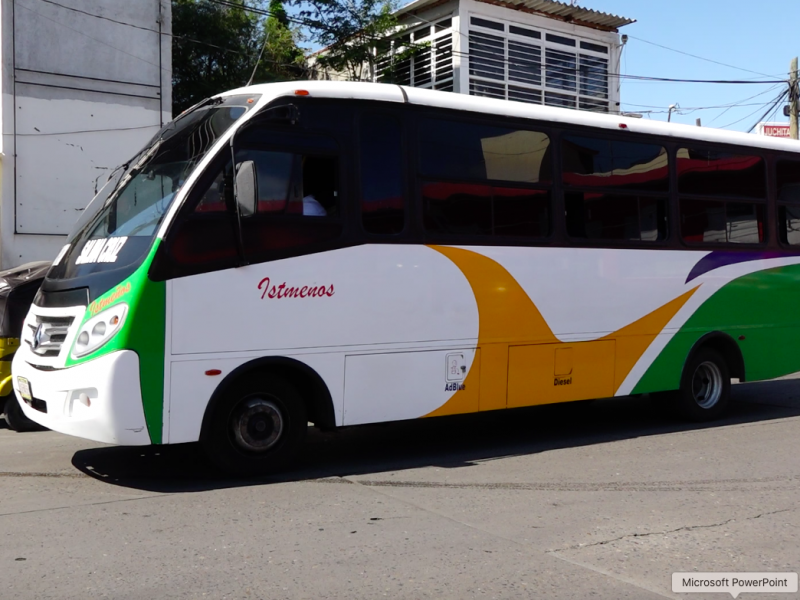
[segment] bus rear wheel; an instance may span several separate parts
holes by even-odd
[[[279,377],[248,378],[232,386],[214,409],[208,430],[202,441],[205,453],[213,464],[227,473],[245,476],[263,474],[277,470],[289,462],[303,441],[307,430],[307,419],[305,406],[299,394],[291,384]]]
[[[721,354],[710,348],[701,348],[690,357],[685,366],[682,377],[680,389],[676,397],[676,407],[681,416],[689,420],[698,422],[714,420],[722,416],[728,407],[730,399],[730,376],[727,364]]]

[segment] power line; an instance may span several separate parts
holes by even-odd
[[[208,2],[222,6],[239,9],[266,17],[276,17],[279,16],[270,11],[254,7],[247,5],[243,2],[240,3],[229,0],[205,0]],[[315,22],[286,15],[286,19],[291,22],[301,25],[309,26]],[[319,27],[319,22],[314,25]]]
[[[18,2],[14,5],[23,8],[44,19],[71,30],[97,43],[110,48],[116,51],[129,56],[166,72],[170,72],[170,70],[162,68],[158,63],[153,63],[141,57],[121,49],[89,35],[64,23],[51,18],[21,3]]]
[[[786,89],[775,101],[773,105],[766,111],[763,116],[751,126],[748,130],[748,132],[752,131],[756,126],[760,122],[764,120],[766,116],[775,111],[780,104],[789,93]]]
[[[731,108],[727,108],[724,110],[719,114],[712,119],[709,123],[709,125],[728,112],[732,107]],[[762,95],[769,92],[770,91],[776,89],[774,88],[779,86],[777,85],[769,88],[760,94],[756,95]],[[748,98],[747,100],[751,99],[752,98]],[[753,98],[755,97],[757,96],[753,96]]]
[[[777,104],[782,101],[788,92],[784,89],[773,101],[769,103],[769,107],[767,111],[768,112]],[[723,129],[739,123],[740,122],[750,117],[758,112],[758,108],[757,110],[752,112],[747,115],[728,124],[721,127]]]
[[[242,51],[195,39],[190,37],[166,32],[114,19],[72,7],[60,3],[53,0],[39,0],[41,1],[61,8],[67,10],[105,21],[132,28],[158,34],[169,38],[179,39],[233,53],[249,56],[248,54]]]
[[[760,81],[750,80],[717,80],[666,78],[648,76],[630,75],[608,72],[606,76],[637,81],[651,81],[677,83],[692,83],[715,84],[775,84],[784,83],[786,80],[764,80]],[[236,50],[220,46],[185,36],[171,34],[98,15],[61,4],[52,0],[40,0],[40,1],[82,14],[111,22],[200,44],[226,51],[245,55],[249,54]],[[276,16],[270,11],[229,0],[205,0],[211,3],[231,8],[236,8],[263,16]],[[770,77],[768,75],[729,65],[673,49],[632,36],[635,39],[697,58],[729,67]],[[588,72],[579,68],[557,67],[550,65],[541,66],[550,71],[554,70],[563,73],[576,73]],[[309,26],[313,23],[316,28],[321,23],[287,16],[288,21],[303,25]],[[94,38],[87,37],[154,66],[158,66],[140,57],[131,54]],[[495,62],[507,64],[513,66],[529,66],[519,63],[514,63],[510,61],[490,59]],[[53,22],[57,22],[23,5],[19,5]],[[451,52],[464,57],[470,57],[468,52],[458,51]],[[65,27],[76,30],[62,23]],[[291,66],[286,63],[282,66]]]
[[[767,102],[747,103],[747,101],[771,92],[782,84],[776,84],[757,94],[742,99],[735,102],[716,106],[692,107],[682,107],[680,114],[685,115],[700,111],[708,110],[725,109],[711,120],[709,124],[712,123],[733,108],[738,108],[754,106],[763,106],[772,102],[772,101]],[[663,106],[641,105],[633,103],[623,102],[623,104],[629,107],[638,107],[656,109],[663,109]],[[637,111],[648,114],[667,114],[668,110],[651,110],[647,111]]]
[[[524,63],[498,58],[488,58],[495,65],[506,65],[527,68],[535,66],[545,72],[552,71],[561,74],[587,74],[603,75],[610,78],[628,79],[638,81],[650,81],[680,83],[693,83],[731,85],[753,85],[786,84],[789,80],[716,80],[668,78],[638,75],[633,75],[595,70],[576,67],[564,67],[530,62]],[[452,54],[462,57],[470,58],[470,52],[451,50]]]
[[[671,112],[683,115],[689,115],[695,112],[707,110],[713,110],[726,107],[714,107],[682,107],[676,110],[675,109]],[[770,102],[749,103],[736,105],[735,108],[742,108],[757,106],[758,108],[772,103]],[[652,114],[667,114],[669,110],[644,110],[642,111],[632,111],[637,112]],[[629,110],[625,110],[624,112],[629,112]],[[733,108],[735,107],[727,107],[728,108]]]
[[[102,20],[108,21],[117,24],[155,33],[161,33],[160,31],[146,27],[114,19],[69,6],[50,0],[39,0],[42,2],[56,6],[74,12]]]
[[[734,102],[715,106],[691,107],[686,107],[681,110],[703,110],[710,109],[733,108],[743,106],[748,106],[763,105],[764,103],[743,104],[746,102],[768,93],[777,88],[780,84],[776,84],[754,95]],[[663,106],[645,105],[627,102],[623,102],[626,106],[659,109],[663,108]]]
[[[629,38],[637,40],[653,46],[668,50],[680,54],[722,66],[767,77],[774,77],[774,75],[769,75],[732,65],[724,63],[693,54],[650,41],[628,34]]]
[[[94,133],[116,131],[125,131],[146,129],[155,128],[159,128],[160,124],[155,124],[151,125],[117,128],[108,128],[85,130],[68,131],[58,132],[48,132],[26,133],[16,133],[17,136],[27,136],[31,137],[52,136]]]
[[[749,80],[741,81],[733,80],[729,81],[725,80],[689,80],[665,78],[656,78],[641,76],[630,76],[619,73],[609,73],[609,76],[613,76],[621,78],[628,78],[652,81],[675,82],[708,83],[783,83],[787,80],[771,81],[761,81]],[[753,71],[730,65],[674,49],[641,39],[634,36],[628,36],[640,41],[683,54],[691,57],[736,69],[770,78],[775,76]],[[415,18],[429,25],[435,26],[436,23],[415,15]],[[457,33],[469,42],[469,37],[467,33],[459,31]],[[459,54],[463,56],[469,56],[462,51],[454,51],[453,54]],[[499,61],[508,64],[512,64],[508,61]],[[227,0],[209,0],[212,1],[229,1]]]
[[[252,55],[243,51],[218,45],[186,36],[161,31],[114,19],[71,7],[52,0],[39,0],[41,1],[71,11],[91,17],[140,30],[146,31],[164,36],[189,42],[248,57]],[[22,4],[17,4],[41,17],[63,26],[92,40],[156,67],[168,73],[173,71],[164,68],[141,57],[132,54],[88,35],[61,22],[57,21]],[[284,63],[274,60],[262,59],[262,62],[267,62],[279,66],[297,66],[292,63]],[[238,6],[233,4],[229,5]]]

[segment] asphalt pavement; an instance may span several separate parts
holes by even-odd
[[[688,425],[661,414],[646,398],[630,398],[354,428],[328,433],[311,430],[306,448],[294,468],[274,477],[246,480],[226,478],[208,469],[194,445],[139,448],[111,447],[50,432],[13,433],[0,422],[0,599],[158,599],[162,598],[299,599],[457,599],[526,598],[583,599],[730,598],[728,594],[676,594],[671,591],[672,572],[799,572],[800,560],[800,379],[790,379],[733,386],[734,404],[728,418],[712,424]],[[743,593],[740,598],[789,600],[800,595]]]

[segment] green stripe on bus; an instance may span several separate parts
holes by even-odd
[[[728,334],[738,344],[744,360],[746,379],[752,381],[773,378],[800,371],[800,266],[793,265],[756,272],[731,281],[700,306],[675,335],[650,366],[633,390],[633,394],[678,389],[684,362],[696,342],[705,334],[717,331]]]
[[[128,278],[95,300],[88,308],[81,324],[99,312],[119,302],[126,302],[129,307],[122,330],[95,352],[76,360],[68,355],[66,366],[83,363],[125,348],[135,351],[139,357],[140,381],[144,413],[150,439],[153,444],[161,444],[163,428],[166,289],[165,282],[152,282],[147,274],[161,240],[156,240],[147,257],[136,271]]]

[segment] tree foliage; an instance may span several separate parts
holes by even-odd
[[[314,42],[323,47],[323,51],[316,56],[316,65],[346,75],[349,79],[358,80],[370,79],[375,72],[376,65],[383,53],[388,52],[388,46],[380,42],[400,29],[394,13],[395,5],[393,0],[292,0],[292,3],[301,6],[300,15],[309,31]]]
[[[303,78],[305,71],[303,53],[297,46],[298,32],[291,25],[280,0],[271,0],[268,4],[250,1],[246,6],[242,0],[227,0],[223,3],[206,0],[172,0],[173,53],[172,58],[173,114],[177,115],[188,107],[205,98],[226,90],[246,85],[258,61],[258,66],[253,77],[253,83],[259,83]],[[246,8],[253,7],[269,11],[270,16],[261,15]]]

